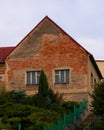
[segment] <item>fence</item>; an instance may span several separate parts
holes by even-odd
[[[92,121],[84,127],[83,130],[104,130],[104,120],[103,120],[98,116],[96,116],[92,119],[94,120],[90,120]]]
[[[51,128],[48,128],[44,126],[44,129],[42,130],[64,130],[66,126],[67,127],[70,127],[72,123],[73,124],[76,125],[77,121],[78,118],[79,120],[81,113],[83,113],[86,108],[87,108],[88,104],[89,103],[85,100],[83,100],[83,103],[82,101],[78,107],[75,105],[74,106],[73,111],[69,111],[69,113],[68,114],[64,114],[63,120],[62,118],[59,118],[57,123],[52,122],[51,124]],[[83,129],[86,130],[88,129]]]

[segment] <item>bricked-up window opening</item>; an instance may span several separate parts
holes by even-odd
[[[27,71],[26,75],[27,73],[27,85],[35,85],[39,84],[40,73],[42,72],[39,71]]]
[[[55,84],[67,83],[68,84],[69,83],[69,79],[70,71],[69,69],[64,69],[66,70],[55,70]]]

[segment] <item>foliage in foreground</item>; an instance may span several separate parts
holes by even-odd
[[[61,97],[57,94],[56,94],[49,88],[46,75],[44,73],[42,70],[39,83],[38,94],[31,96],[27,96],[24,91],[17,91],[19,92],[11,91],[6,91],[5,89],[1,90],[0,91],[0,127],[5,128],[17,128],[18,124],[20,123],[23,129],[24,130],[43,130],[43,126],[51,127],[50,126],[50,124],[53,120],[55,123],[58,119],[58,118],[63,116],[65,112],[66,113],[69,112],[69,109],[73,110],[73,105],[78,103],[67,101],[69,102],[64,102]]]
[[[92,125],[92,130],[104,130],[104,122],[100,121],[102,122],[97,122],[93,124]]]
[[[93,112],[98,116],[101,116],[104,120],[104,81],[99,82],[101,83],[96,84],[92,94],[91,96],[93,100],[92,101]]]
[[[22,96],[23,95],[24,95],[24,92],[20,91],[21,92],[15,92],[13,91],[9,92],[5,90],[0,90],[3,92],[1,93],[0,94],[0,99],[2,99],[2,102],[0,104],[0,127],[5,128],[17,128],[17,127],[20,122],[23,128],[24,126],[24,130],[42,130],[44,125],[45,126],[50,127],[50,123],[53,121],[57,122],[58,117],[60,117],[66,112],[68,112],[68,110],[73,108],[73,106],[74,102],[64,102],[59,105],[58,103],[54,104],[52,109],[41,108],[37,106],[35,101],[37,101],[36,98],[37,98],[36,95],[30,96],[32,97],[24,96]],[[18,98],[15,101],[14,95]],[[21,96],[17,96],[16,95],[16,94],[18,95],[22,94],[21,95]],[[6,98],[3,98],[4,97]]]
[[[42,69],[40,77],[38,90],[37,99],[38,102],[37,103],[38,106],[44,108],[53,109],[53,106],[54,108],[57,104],[57,107],[60,106],[62,100],[61,96],[58,95],[60,94],[55,94],[51,88],[50,89],[48,83],[47,78],[43,70]]]
[[[37,127],[41,130],[43,126],[44,125],[49,126],[50,124],[50,122],[54,121],[52,120],[56,121],[58,116],[60,116],[60,114],[56,113],[58,112],[48,110],[42,109],[38,107],[29,105],[19,104],[8,104],[7,108],[5,108],[5,106],[0,107],[0,112],[1,122],[2,126],[6,126],[7,124],[7,127],[14,127],[14,128],[18,126],[19,122],[25,129],[29,129],[27,128],[31,126]]]

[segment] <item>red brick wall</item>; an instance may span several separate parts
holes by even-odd
[[[5,64],[0,64],[0,89],[5,87],[6,84],[5,79],[6,81],[5,76]]]
[[[8,65],[7,68],[9,68],[7,73],[8,79],[8,86],[11,88],[15,89],[19,89],[19,87],[26,88],[27,90],[26,85],[25,76],[26,70],[32,70],[30,69],[36,70],[34,69],[38,70],[43,69],[47,75],[49,84],[54,90],[62,93],[76,93],[77,89],[79,94],[79,92],[87,92],[85,84],[85,77],[87,74],[88,57],[87,54],[76,42],[66,35],[60,33],[60,35],[59,36],[51,34],[44,34],[42,37],[42,45],[38,52],[31,57],[29,57],[29,54],[25,55],[25,58],[21,58],[21,55],[18,55],[18,57],[14,59],[12,59],[12,57],[15,53],[7,60]],[[53,82],[53,73],[52,73],[55,68],[64,68],[67,67],[71,69],[71,83],[66,85],[55,85]],[[23,49],[22,47],[22,51],[26,51]],[[74,90],[75,88],[75,92]]]

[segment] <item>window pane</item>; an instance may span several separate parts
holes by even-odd
[[[39,70],[37,73],[37,84],[39,84],[40,72]]]
[[[65,76],[64,75],[65,71],[63,70],[61,70],[61,81],[59,82],[64,83],[65,81]]]
[[[55,75],[59,75],[59,70],[55,70]]]
[[[59,80],[59,75],[56,75],[55,78],[55,83],[60,83]]]
[[[55,83],[59,83],[59,70],[55,70]]]
[[[27,83],[29,86],[30,82],[30,72],[27,72]]]
[[[66,70],[66,83],[69,83],[69,70]]]
[[[36,84],[35,76],[35,72],[32,72],[32,84]]]

